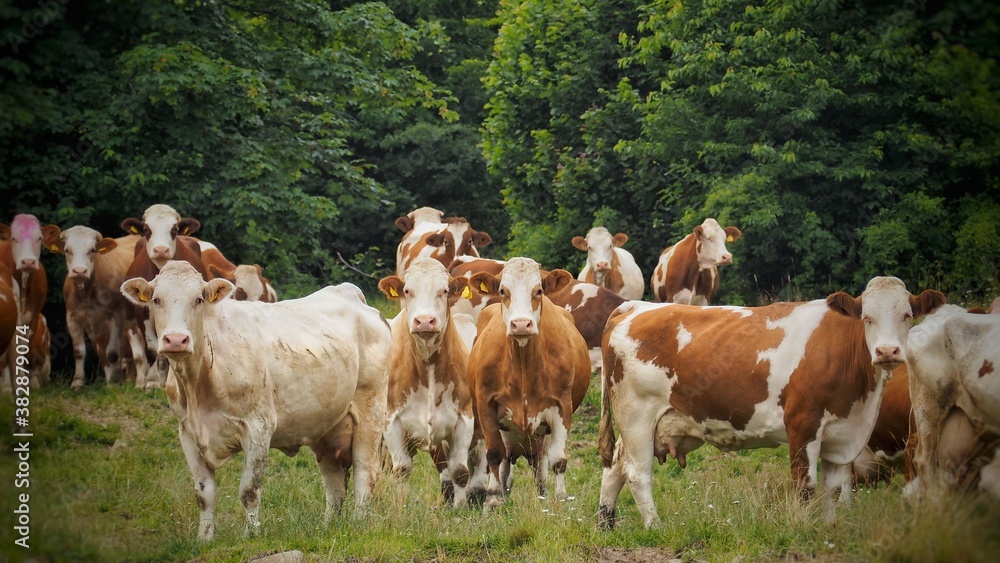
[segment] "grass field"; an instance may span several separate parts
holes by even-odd
[[[673,558],[714,561],[784,559],[950,561],[995,561],[1000,548],[1000,506],[960,497],[939,505],[915,507],[900,498],[900,478],[887,487],[861,491],[851,505],[839,507],[836,521],[825,524],[817,502],[802,503],[790,492],[787,449],[724,453],[707,446],[690,455],[686,471],[671,461],[655,470],[656,500],[663,524],[644,531],[626,486],[619,506],[620,526],[613,532],[597,531],[595,521],[601,474],[596,448],[600,381],[595,377],[586,401],[574,419],[566,484],[572,500],[560,502],[537,499],[530,471],[523,460],[516,467],[511,503],[490,515],[443,507],[435,473],[426,454],[420,454],[408,485],[384,473],[369,513],[356,515],[350,507],[328,525],[322,525],[323,493],[314,458],[306,448],[294,459],[272,450],[264,485],[261,536],[249,538],[244,535],[244,513],[236,494],[242,455],[220,470],[216,541],[200,546],[196,539],[198,515],[191,479],[176,438],[176,423],[162,391],[150,392],[98,384],[79,392],[54,386],[31,395],[30,492],[30,552],[14,545],[14,510],[16,469],[11,431],[0,433],[0,492],[4,526],[0,527],[0,560],[20,561],[29,555],[43,561],[188,560],[241,561],[274,551],[302,550],[309,560],[402,561],[658,561]],[[10,401],[3,401],[2,420],[11,421]]]

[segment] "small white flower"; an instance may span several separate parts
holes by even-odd
[[[734,505],[738,505],[740,504],[740,500],[734,500],[733,503]]]
[[[714,505],[710,503],[709,505],[708,503],[708,508],[710,509],[714,509]]]

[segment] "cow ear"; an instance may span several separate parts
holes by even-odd
[[[404,282],[398,276],[392,275],[382,278],[379,282],[378,287],[390,300],[399,300],[403,290]]]
[[[127,233],[142,236],[144,229],[142,221],[134,218],[126,218],[121,224],[122,229]]]
[[[704,230],[702,226],[698,225],[693,229],[693,233],[695,237],[699,239],[702,238]]]
[[[588,251],[588,246],[587,242],[585,238],[580,236],[574,236],[572,240],[573,246],[579,250],[584,251]]]
[[[967,309],[967,312],[973,314],[988,314],[987,310],[980,306],[976,306],[971,308]]]
[[[462,276],[458,277],[452,277],[449,282],[449,292],[450,300],[453,304],[459,298],[472,299],[472,292],[469,286],[469,278]]]
[[[628,235],[622,233],[618,233],[612,237],[612,245],[615,247],[620,247],[624,245],[629,239]]]
[[[935,290],[926,290],[916,297],[910,296],[910,303],[913,316],[917,317],[932,313],[934,311],[942,305],[946,303],[946,297],[942,292]]]
[[[496,295],[499,293],[500,285],[500,279],[497,277],[487,272],[480,272],[475,274],[470,278],[469,285],[474,289],[485,295]]]
[[[726,242],[733,242],[739,239],[742,233],[739,229],[733,226],[729,226],[724,229],[727,235]]]
[[[208,269],[214,279],[220,278],[225,279],[235,284],[235,279],[234,272],[227,272],[221,269],[215,264],[209,264]]]
[[[96,248],[97,252],[101,254],[105,254],[113,250],[117,247],[117,243],[115,239],[109,237],[105,237],[99,241]]]
[[[257,275],[263,279],[262,271],[262,267],[258,264],[253,264],[253,266],[257,273]]]
[[[6,224],[0,224],[0,240],[8,240],[10,237],[10,226]]]
[[[53,249],[53,246],[57,245],[61,234],[61,230],[56,224],[50,224],[41,227],[42,235],[42,245],[49,249],[51,252],[58,253],[59,250]]]
[[[189,236],[198,231],[201,225],[198,220],[191,218],[185,218],[178,222],[178,234],[184,236]]]
[[[473,231],[472,236],[472,241],[474,246],[479,247],[484,247],[489,246],[493,242],[491,237],[488,233],[479,231]]]
[[[395,225],[405,234],[414,229],[414,221],[411,217],[402,216],[395,219]]]
[[[426,244],[430,246],[437,247],[444,245],[446,240],[444,235],[440,233],[433,233],[425,238]]]
[[[235,289],[233,283],[225,279],[217,278],[206,283],[202,291],[202,296],[205,302],[216,304],[224,299]]]
[[[574,278],[570,272],[562,269],[555,269],[543,275],[542,282],[543,293],[548,294],[556,293],[571,283]]]
[[[844,292],[838,292],[828,296],[826,300],[827,305],[830,309],[839,313],[855,319],[860,319],[862,310],[861,300],[854,297]]]
[[[120,289],[121,293],[130,301],[135,305],[141,307],[148,307],[154,289],[152,285],[143,278],[134,278],[124,281]]]

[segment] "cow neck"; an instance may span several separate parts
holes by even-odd
[[[871,408],[877,413],[886,378],[881,377],[883,370],[872,365],[865,337],[863,321],[850,318],[829,310],[825,316],[832,321],[828,326],[828,341],[813,344],[818,347],[833,347],[841,350],[838,356],[845,359],[843,364],[834,367],[839,373],[833,372],[837,382],[836,395],[829,404],[829,411],[839,417],[847,417],[857,399],[866,401],[865,410]],[[808,356],[804,360],[810,360]]]
[[[624,287],[624,281],[621,272],[621,262],[615,248],[612,248],[612,257],[611,268],[608,272],[599,274],[594,270],[592,270],[596,284],[617,294]]]

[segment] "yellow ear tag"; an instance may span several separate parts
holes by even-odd
[[[734,241],[734,237],[732,235],[728,235],[726,241],[728,242],[732,242]]]
[[[471,300],[472,299],[472,295],[471,290],[469,286],[465,286],[463,290],[462,295],[463,298]]]
[[[134,234],[138,234],[138,230],[135,226],[131,226],[133,227],[130,227],[130,232],[132,232]]]
[[[149,301],[149,297],[144,294],[141,290],[138,294],[138,297],[140,301],[147,302]]]
[[[481,282],[480,289],[483,293],[489,293],[489,292],[488,288],[484,282]]]
[[[393,297],[398,297],[399,295],[397,291],[392,287],[389,288],[390,296]]]
[[[53,244],[49,246],[50,251],[54,252],[58,252],[59,250],[59,249],[58,245],[54,244]]]

